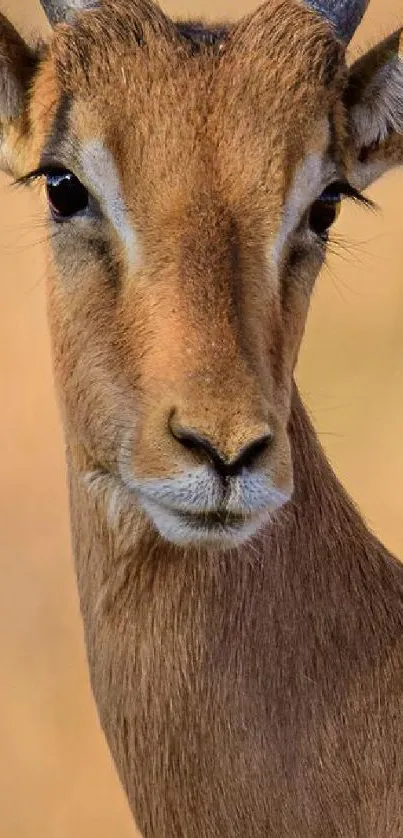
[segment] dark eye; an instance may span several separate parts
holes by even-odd
[[[328,232],[331,227],[335,222],[340,212],[342,196],[343,195],[341,184],[335,183],[330,185],[325,189],[320,198],[315,201],[310,210],[309,217],[309,225],[312,231],[326,241]]]
[[[89,196],[88,192],[74,174],[66,170],[56,170],[46,174],[46,186],[48,199],[51,210],[55,220],[61,220],[68,219],[81,212],[87,209],[89,201]]]

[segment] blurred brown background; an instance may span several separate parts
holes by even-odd
[[[12,188],[6,179],[0,179],[0,371],[1,393],[0,426],[1,473],[0,482],[0,754],[0,838],[134,838],[135,832],[100,732],[88,684],[69,542],[62,440],[53,393],[44,300],[44,238],[37,198]],[[402,173],[393,173],[370,192],[383,211],[375,216],[359,208],[344,208],[337,232],[338,246],[317,286],[299,371],[299,382],[331,461],[373,528],[390,548],[403,557],[402,497],[403,483],[403,264]],[[352,52],[403,24],[402,0],[374,0]],[[165,0],[167,11],[182,15],[238,16],[257,5],[253,0]],[[27,33],[44,30],[38,0],[0,0],[0,8]]]

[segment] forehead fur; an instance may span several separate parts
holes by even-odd
[[[336,40],[328,23],[296,0],[270,0],[238,24],[213,28],[199,24],[175,23],[166,16],[158,6],[146,0],[104,0],[99,8],[79,14],[72,26],[60,26],[56,29],[52,49],[58,72],[64,87],[74,89],[84,81],[91,85],[101,78],[117,76],[118,60],[133,61],[141,56],[143,63],[152,63],[152,73],[156,72],[156,62],[171,63],[191,61],[198,52],[212,59],[223,53],[238,57],[239,70],[253,68],[267,79],[278,81],[283,75],[288,86],[297,86],[302,68],[304,82],[327,87],[335,81],[343,58],[343,49]]]
[[[231,26],[214,29],[197,24],[173,23],[155,4],[133,0],[104,0],[100,8],[77,15],[74,25],[56,26],[46,65],[59,90],[59,103],[53,110],[53,134],[63,137],[73,136],[68,155],[84,142],[101,138],[114,157],[130,188],[130,198],[138,194],[140,158],[142,184],[147,183],[147,191],[135,199],[162,204],[165,189],[172,207],[172,185],[179,196],[195,184],[200,195],[204,179],[226,194],[229,204],[241,206],[247,191],[253,192],[256,209],[262,189],[282,197],[304,152],[322,153],[317,127],[331,112],[334,102],[338,99],[345,72],[344,53],[327,23],[296,0],[270,0],[249,16]]]

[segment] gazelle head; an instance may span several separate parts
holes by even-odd
[[[359,190],[402,158],[403,84],[399,32],[347,70],[345,49],[366,7],[364,0],[269,0],[241,22],[216,30],[173,22],[149,0],[41,0],[53,27],[51,39],[37,49],[29,49],[6,20],[0,17],[0,158],[3,168],[28,183],[42,176],[46,184],[50,236],[49,305],[55,364],[71,463],[84,473],[99,472],[116,481],[165,538],[179,544],[216,541],[225,546],[246,540],[293,494],[293,466],[288,430],[294,371],[313,284],[324,259],[328,232],[343,197],[361,198]]]

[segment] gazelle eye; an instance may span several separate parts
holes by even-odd
[[[314,233],[326,241],[328,232],[337,219],[340,213],[342,196],[344,193],[342,184],[335,182],[327,187],[319,198],[315,201],[310,210],[309,217],[309,226]]]
[[[69,171],[61,169],[46,173],[46,187],[49,204],[55,221],[69,219],[88,208],[89,196],[88,192],[75,175]]]

